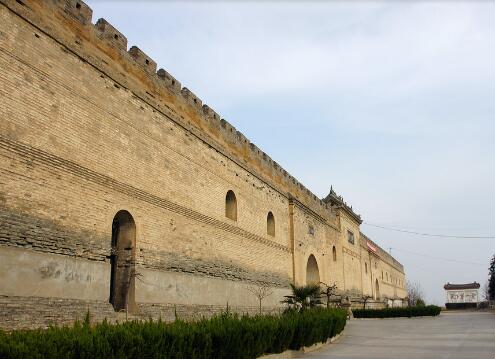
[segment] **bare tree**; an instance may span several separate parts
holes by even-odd
[[[330,304],[330,299],[332,295],[333,295],[337,288],[337,286],[335,283],[332,285],[331,286],[323,282],[319,282],[322,288],[321,291],[321,295],[325,296],[326,298],[326,307],[329,308]]]
[[[408,305],[411,306],[416,306],[419,300],[424,302],[423,299],[424,296],[423,291],[419,282],[417,281],[407,281],[406,285],[408,294]]]
[[[260,315],[262,312],[262,300],[270,296],[273,292],[272,288],[268,285],[269,284],[264,283],[257,285],[250,286],[246,289],[250,292],[259,300],[259,307]]]
[[[366,305],[368,301],[368,300],[374,298],[370,295],[364,295],[362,296],[363,302],[363,309],[366,309]]]

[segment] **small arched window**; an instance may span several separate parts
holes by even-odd
[[[275,236],[275,221],[273,213],[270,211],[267,216],[267,234],[271,236]]]
[[[368,272],[367,263],[365,263],[365,274],[369,273]]]
[[[237,221],[237,204],[236,197],[233,191],[229,190],[226,195],[225,204],[225,213],[226,217],[232,220]]]
[[[334,245],[332,249],[333,261],[336,261],[337,259],[337,254],[335,246]]]

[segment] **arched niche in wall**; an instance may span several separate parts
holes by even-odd
[[[332,252],[333,261],[337,261],[337,253],[335,245],[334,247],[333,245]]]
[[[271,236],[275,236],[275,219],[273,214],[270,210],[267,215],[267,234]]]
[[[112,223],[111,264],[110,293],[110,302],[116,311],[126,311],[133,312],[137,311],[137,306],[135,302],[135,283],[136,271],[135,267],[136,245],[136,228],[134,220],[131,214],[125,210],[120,210],[115,216]]]
[[[319,270],[317,262],[315,256],[311,254],[308,259],[307,263],[306,272],[306,283],[307,285],[314,284],[318,284],[320,281]]]
[[[378,300],[380,299],[380,291],[378,279],[375,279],[375,299]]]
[[[225,202],[225,213],[226,217],[232,220],[237,221],[237,202],[235,194],[232,190],[229,190],[226,195]]]

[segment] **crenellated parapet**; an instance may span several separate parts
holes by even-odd
[[[214,147],[286,196],[292,196],[309,209],[324,218],[330,218],[334,216],[327,205],[254,144],[231,124],[223,118],[189,89],[182,86],[180,82],[164,69],[157,69],[157,63],[137,46],[128,47],[127,38],[105,19],[99,19],[93,24],[92,9],[81,0],[0,0],[7,7],[21,16],[119,84],[129,90],[174,121],[191,131]]]
[[[81,0],[0,0],[7,7],[29,21],[41,30],[121,85],[131,91],[171,119],[193,132],[213,146],[218,148],[226,155],[283,194],[293,196],[302,204],[324,218],[334,217],[327,205],[247,138],[231,124],[223,118],[189,89],[182,86],[180,82],[164,69],[158,69],[155,61],[137,46],[131,46],[128,50],[127,37],[104,19],[99,19],[93,24],[92,20],[93,10]]]

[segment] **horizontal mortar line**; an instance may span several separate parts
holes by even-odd
[[[104,175],[90,170],[84,167],[72,162],[47,153],[43,151],[9,139],[0,134],[0,147],[18,154],[38,161],[42,164],[55,167],[64,170],[69,173],[125,194],[156,206],[179,214],[185,217],[199,221],[209,225],[215,224],[215,226],[225,231],[245,237],[245,238],[254,240],[271,247],[291,253],[290,249],[277,243],[272,243],[263,238],[237,227],[231,225],[182,206],[161,198],[137,188],[123,183]]]
[[[0,52],[2,52],[34,71],[43,76],[45,80],[53,85],[61,87],[70,93],[83,99],[103,112],[113,117],[117,120],[124,123],[151,140],[157,143],[160,147],[164,147],[182,157],[195,164],[199,168],[208,172],[218,178],[230,184],[234,185],[231,181],[221,176],[216,172],[204,167],[193,159],[169,146],[165,143],[159,141],[149,133],[141,130],[140,128],[135,126],[130,122],[120,117],[109,110],[100,106],[94,102],[72,90],[66,83],[58,81],[50,76],[42,70],[31,65],[15,55],[0,48]],[[204,143],[219,153],[226,157],[223,153],[204,139],[199,139]],[[260,181],[265,184],[267,184],[267,182],[259,178],[244,167],[240,166],[241,167]],[[285,198],[288,196],[279,191],[274,189],[274,191],[280,194]],[[318,214],[320,221],[325,222]],[[311,211],[311,213],[314,217],[315,213]],[[186,131],[191,132],[190,130],[186,129]],[[133,94],[133,91],[128,90]],[[137,98],[142,101],[138,96]],[[172,120],[172,122],[176,122]]]
[[[135,263],[144,269],[165,271],[182,274],[189,274],[202,276],[206,276],[214,278],[220,278],[237,281],[241,281],[253,283],[269,283],[273,286],[283,288],[286,286],[279,280],[282,278],[275,276],[271,276],[277,278],[265,278],[255,279],[249,276],[249,272],[242,272],[239,274],[235,273],[235,268],[223,269],[223,273],[217,273],[209,271],[203,268],[192,268],[186,269],[175,266],[174,265],[157,263],[148,263],[141,261]],[[156,286],[156,285],[149,283],[145,283],[151,285]],[[148,259],[142,259],[145,261]]]
[[[35,182],[36,180],[36,179],[19,173],[12,171],[9,170],[4,168],[0,168],[0,172],[8,173],[9,174],[14,176],[19,177],[26,181],[30,181]],[[0,184],[5,184],[1,182],[0,182]],[[37,183],[38,185],[41,183]]]
[[[73,171],[78,172],[79,177],[96,181],[102,185],[102,179],[105,186],[143,200],[161,207],[183,215],[190,218],[195,219],[207,224],[213,224],[225,230],[245,237],[251,239],[259,241],[260,237],[256,235],[212,218],[196,212],[190,212],[190,210],[186,208],[167,201],[155,196],[155,198],[149,196],[154,196],[136,188],[136,190],[141,192],[138,194],[131,192],[128,187],[124,187],[118,182],[104,175],[97,173],[75,164],[69,163],[71,166]],[[42,153],[41,155],[45,158],[47,163],[63,167],[64,163],[62,159],[49,157]],[[271,246],[282,246],[276,243],[274,244],[268,241],[264,244]],[[264,238],[260,241],[267,241]],[[100,178],[93,178],[97,176]],[[82,169],[82,171],[77,171]]]
[[[129,91],[135,96],[152,108],[190,133],[209,146],[213,148],[225,157],[246,171],[284,197],[288,198],[288,194],[282,191],[268,181],[264,179],[237,160],[228,156],[218,142],[209,136],[209,141],[205,139],[203,135],[196,129],[193,126],[182,123],[182,121],[164,112],[159,106],[162,105],[169,108],[164,102],[159,99],[156,101],[157,105],[152,103],[138,93],[138,91],[133,90],[123,84],[97,65],[90,61],[92,56],[85,57],[83,54],[79,54],[77,50],[61,40],[57,39],[49,31],[42,28],[31,20],[16,12],[16,11],[5,4],[2,4],[11,12],[37,29],[57,43],[64,47],[77,58],[91,66],[97,71],[103,74],[113,81]],[[307,210],[321,218],[321,216],[305,204],[299,201]],[[106,63],[102,58],[101,61]],[[285,172],[290,175],[286,170]]]

